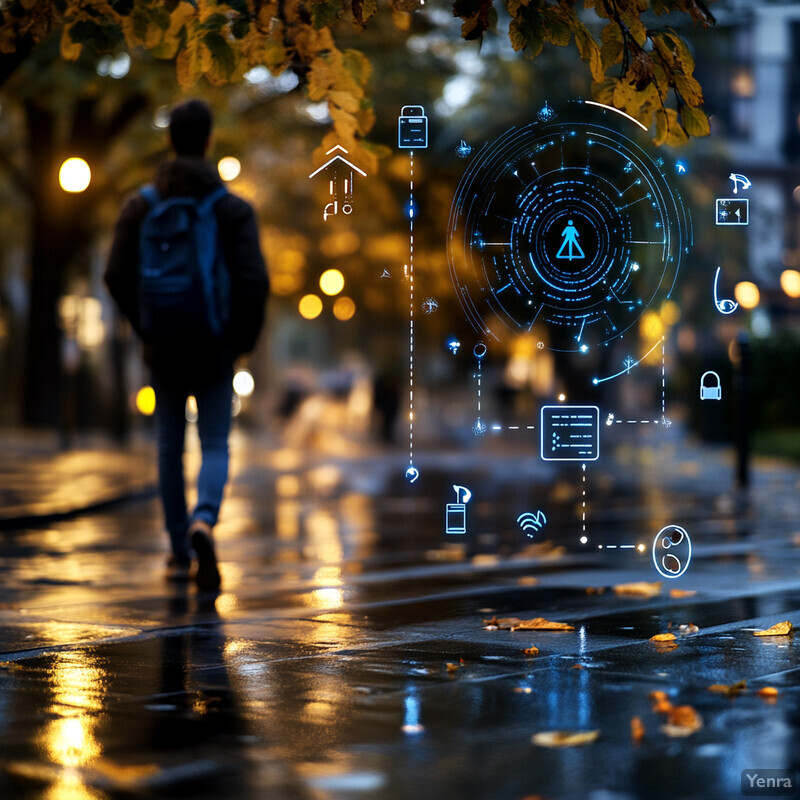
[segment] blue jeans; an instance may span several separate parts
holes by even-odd
[[[198,502],[191,515],[192,520],[201,520],[212,526],[216,525],[228,473],[228,438],[231,422],[232,386],[232,362],[203,374],[182,374],[179,370],[153,369],[153,382],[156,398],[159,487],[166,525],[175,559],[184,562],[189,560],[189,546],[187,538],[189,523],[185,493],[183,462],[186,420],[185,407],[188,396],[194,394],[198,410],[198,429],[202,454],[202,463],[198,479]]]

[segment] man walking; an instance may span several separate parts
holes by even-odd
[[[248,203],[225,190],[215,167],[205,159],[212,127],[211,109],[203,101],[193,100],[173,108],[168,129],[175,157],[159,166],[154,183],[127,201],[117,223],[105,277],[110,293],[143,342],[145,359],[151,368],[156,396],[159,489],[172,551],[167,564],[167,579],[184,581],[190,577],[193,550],[197,560],[195,579],[200,590],[215,591],[221,586],[211,529],[216,523],[228,473],[228,440],[231,416],[233,363],[236,357],[253,349],[263,322],[269,283],[260,247],[254,212]],[[198,503],[190,515],[187,510],[183,470],[186,400],[190,394],[196,396],[202,460],[198,481]]]

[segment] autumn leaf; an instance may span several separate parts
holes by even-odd
[[[522,630],[542,630],[565,631],[575,631],[574,626],[567,623],[552,621],[539,617],[527,620],[519,620],[517,624],[511,627],[511,631]]]
[[[785,621],[776,624],[765,630],[754,631],[754,636],[777,636],[790,635],[793,630],[793,624],[789,621]]]
[[[657,634],[650,638],[650,641],[655,642],[670,642],[676,640],[676,636],[671,633],[665,633],[663,634]]]
[[[559,748],[566,747],[581,746],[595,742],[599,738],[600,730],[591,730],[589,731],[550,731],[538,733],[532,736],[532,743],[539,746],[550,748]]]
[[[461,665],[453,662],[446,662],[446,669],[449,675],[453,675],[460,669]]]
[[[746,690],[747,686],[746,680],[742,680],[730,685],[715,684],[708,687],[708,690],[715,693],[723,694],[731,698],[738,696],[742,692]]]
[[[770,703],[774,703],[776,701],[779,694],[778,690],[776,688],[767,686],[769,687],[763,687],[755,692],[755,694]]]
[[[701,717],[692,706],[675,706],[669,711],[666,724],[660,729],[667,735],[674,738],[686,737],[695,733],[703,727],[703,721]]]
[[[685,590],[674,588],[670,589],[669,596],[676,599],[681,598],[685,598],[692,597],[697,595],[697,590]]]
[[[619,584],[612,587],[615,594],[622,596],[632,596],[653,597],[658,596],[661,592],[662,586],[662,582],[640,582]]]
[[[634,744],[639,744],[644,738],[646,730],[644,725],[640,717],[637,716],[632,718],[630,723],[631,731],[631,737]]]

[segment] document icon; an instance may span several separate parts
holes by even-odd
[[[540,427],[541,433],[541,458],[546,461],[593,461],[599,459],[599,408],[595,406],[578,406],[550,405],[541,407]]]

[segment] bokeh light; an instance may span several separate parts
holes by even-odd
[[[742,281],[735,286],[734,295],[737,302],[745,309],[749,310],[755,308],[758,304],[760,300],[760,293],[758,287],[753,283],[749,281]]]
[[[241,172],[241,164],[239,160],[232,156],[226,156],[219,160],[218,165],[218,170],[221,178],[225,181],[231,181],[237,178]]]
[[[328,269],[322,273],[319,282],[320,287],[323,293],[330,296],[336,295],[343,290],[345,281],[343,274],[337,269]]]
[[[255,382],[251,373],[245,369],[240,369],[235,374],[233,378],[233,389],[237,396],[244,397],[249,397],[253,394],[255,387]]]
[[[78,193],[82,192],[89,186],[91,179],[91,171],[87,162],[83,159],[79,157],[70,157],[63,162],[59,171],[59,184],[64,191],[71,193]]]
[[[323,307],[322,300],[316,295],[312,294],[308,294],[302,297],[298,305],[298,310],[302,317],[308,320],[314,319],[321,314]]]
[[[337,320],[344,321],[348,321],[354,316],[356,308],[354,301],[350,298],[345,296],[341,296],[334,302],[333,313]]]
[[[789,297],[796,298],[800,297],[800,272],[792,269],[787,269],[782,272],[780,278],[780,284],[782,289]]]
[[[136,399],[136,408],[143,416],[153,416],[156,406],[156,398],[154,389],[150,386],[144,386],[137,392]]]

